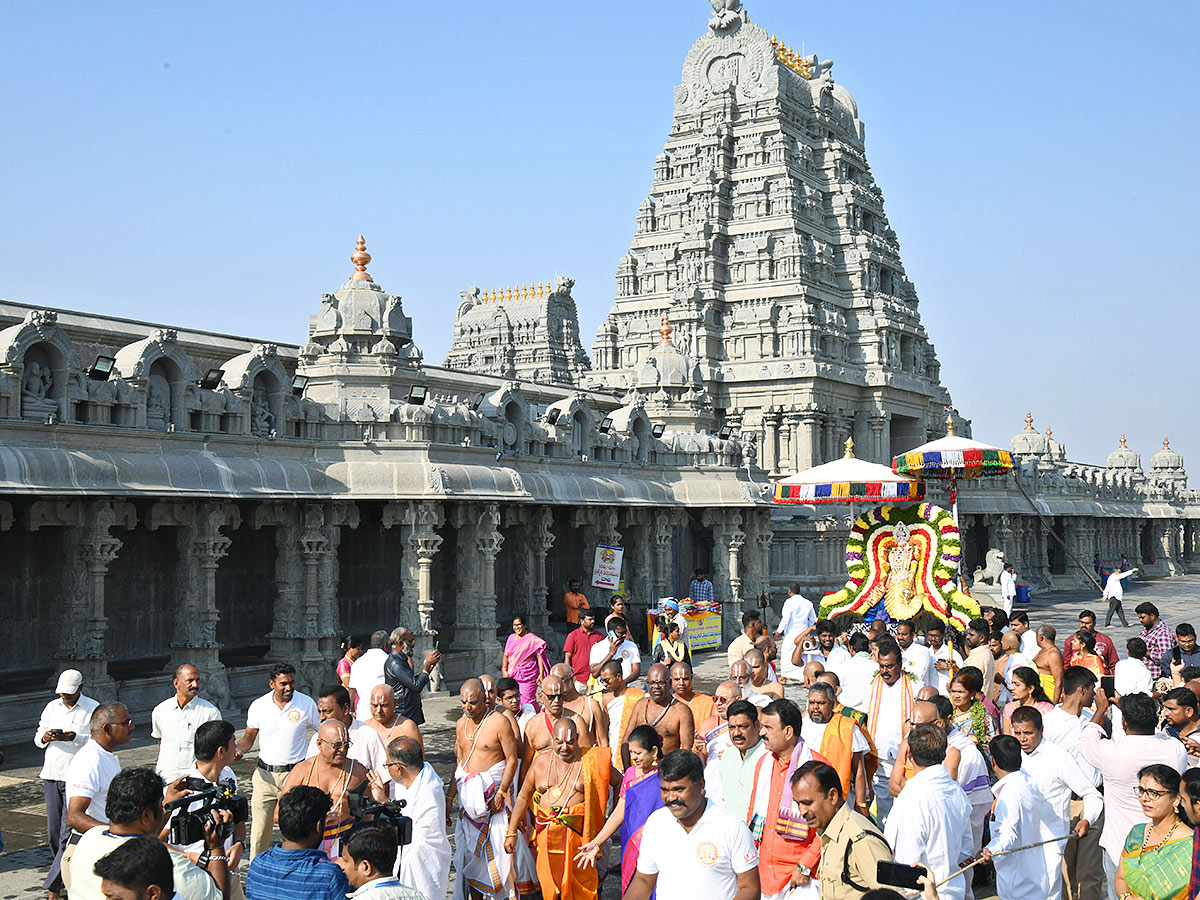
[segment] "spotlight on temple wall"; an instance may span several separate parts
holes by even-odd
[[[724,440],[728,440],[731,438],[733,429],[730,425],[726,424],[721,427],[718,434],[719,439]]]
[[[408,393],[407,402],[414,405],[424,405],[427,395],[427,387],[423,385],[413,385]]]
[[[661,438],[665,431],[665,424],[660,422],[652,425],[652,436],[656,438]]]
[[[557,408],[550,408],[545,415],[545,420],[548,425],[554,425],[558,420],[561,414],[561,409]]]
[[[93,364],[87,371],[87,376],[92,379],[102,381],[107,381],[114,369],[115,363],[115,357],[101,355],[97,355]]]
[[[214,390],[219,387],[224,375],[223,369],[213,368],[208,370],[203,377],[198,380],[197,384],[201,389]]]
[[[291,387],[293,395],[300,396],[303,394],[309,380],[309,377],[297,374],[293,376]]]
[[[599,434],[607,434],[611,432],[613,425],[613,420],[611,416],[606,416],[602,421],[598,427]]]

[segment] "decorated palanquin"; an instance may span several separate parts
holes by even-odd
[[[822,618],[836,618],[842,623],[853,621],[924,619],[935,616],[961,632],[970,619],[980,616],[979,604],[959,589],[958,569],[962,555],[959,530],[950,512],[929,502],[910,506],[879,506],[857,518],[847,543],[846,564],[850,576],[843,589],[825,597],[819,610]]]

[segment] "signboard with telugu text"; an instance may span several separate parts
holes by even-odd
[[[623,548],[601,544],[596,547],[591,585],[595,587],[614,591],[619,586],[623,554]]]

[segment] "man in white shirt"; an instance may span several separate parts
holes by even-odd
[[[236,748],[243,754],[250,750],[256,739],[261,738],[259,759],[252,778],[251,841],[251,860],[270,846],[275,809],[289,773],[295,765],[306,757],[308,730],[316,731],[321,725],[316,705],[311,698],[295,691],[295,669],[290,663],[276,663],[271,667],[269,683],[271,690],[250,704],[247,716],[247,727]]]
[[[82,694],[82,673],[69,668],[60,674],[55,690],[57,697],[48,703],[41,714],[34,738],[35,745],[45,750],[44,761],[40,776],[43,781],[47,816],[47,834],[52,856],[57,856],[64,829],[66,776],[69,765],[76,752],[89,740],[92,714],[98,705],[97,701]]]
[[[63,871],[80,835],[94,827],[109,823],[105,809],[109,784],[121,768],[115,749],[129,742],[134,726],[127,709],[123,704],[109,702],[98,705],[92,716],[90,738],[75,754],[68,767],[65,790],[66,809],[65,825],[68,830],[60,843],[60,850],[52,865],[44,886],[49,893],[60,893],[64,884]]]
[[[406,855],[413,845],[398,848],[398,835],[393,825],[385,820],[376,819],[353,828],[347,838],[337,861],[354,891],[345,896],[354,900],[426,900],[426,895],[392,873],[397,868],[398,856]]]
[[[1044,900],[1050,889],[1044,854],[1034,850],[1008,854],[1011,850],[1055,837],[1049,824],[1055,820],[1055,814],[1031,777],[1021,769],[1022,754],[1019,742],[1010,735],[998,735],[988,743],[997,780],[994,789],[996,799],[993,811],[992,839],[979,855],[986,861],[991,861],[993,854],[1002,853],[1006,854],[994,860],[997,880],[997,895],[1008,900]]]
[[[971,854],[970,804],[960,785],[951,777],[944,764],[947,748],[946,734],[934,724],[924,723],[913,727],[908,735],[908,747],[915,771],[892,806],[884,831],[897,862],[910,865],[927,864],[940,881],[958,870],[962,861]],[[967,888],[964,876],[958,875],[938,888],[938,896],[944,900],[963,900]]]
[[[156,771],[168,784],[190,769],[194,760],[194,742],[196,731],[202,723],[221,719],[220,713],[214,705],[198,696],[200,689],[200,672],[194,665],[183,664],[176,669],[173,681],[176,695],[159,703],[152,712],[152,736],[160,741]]]
[[[848,640],[848,650],[852,654],[851,659],[844,661],[836,670],[841,686],[840,700],[843,705],[852,709],[864,711],[872,682],[878,669],[878,665],[870,655],[870,641],[864,633],[851,634]]]
[[[1187,754],[1182,742],[1156,732],[1158,711],[1155,701],[1147,694],[1137,693],[1122,696],[1121,701],[1125,730],[1125,736],[1119,741],[1106,739],[1102,725],[1109,710],[1109,699],[1102,690],[1095,694],[1096,709],[1092,721],[1082,727],[1078,741],[1079,757],[1098,770],[1104,782],[1104,822],[1100,842],[1103,852],[1103,865],[1111,896],[1116,896],[1115,878],[1125,840],[1134,825],[1149,822],[1134,791],[1140,783],[1138,772],[1145,766],[1158,763],[1168,765],[1182,773],[1187,767]]]
[[[386,751],[379,731],[371,725],[357,720],[351,711],[349,693],[341,684],[331,683],[322,687],[317,700],[317,711],[321,722],[331,719],[341,722],[346,728],[351,745],[347,755],[351,759],[359,762],[369,771],[374,771],[382,778],[386,777]],[[309,741],[305,758],[311,758],[318,755],[317,736],[314,732]]]
[[[623,900],[649,900],[652,892],[661,900],[759,900],[758,851],[745,823],[736,816],[709,800],[704,793],[703,767],[698,756],[685,748],[665,756],[658,768],[664,807],[652,813],[643,827],[641,848],[634,877]]]
[[[1020,707],[1013,712],[1011,721],[1012,735],[1020,742],[1023,752],[1022,769],[1032,778],[1053,809],[1054,817],[1049,826],[1058,837],[1072,831],[1080,838],[1086,837],[1090,824],[1098,819],[1103,809],[1103,801],[1097,789],[1072,756],[1056,744],[1044,739],[1042,715],[1036,707]],[[1050,900],[1058,900],[1062,895],[1062,863],[1065,846],[1065,841],[1044,845]],[[1082,811],[1077,825],[1071,828],[1071,796],[1073,792],[1083,799]]]
[[[598,678],[602,665],[611,660],[618,660],[622,667],[623,678],[627,685],[636,680],[641,675],[641,661],[640,652],[636,644],[628,639],[628,629],[626,621],[618,616],[609,619],[609,630],[605,639],[597,642],[590,651],[589,663],[592,675]]]
[[[902,652],[904,670],[916,679],[915,689],[929,685],[936,687],[938,683],[936,661],[932,652],[925,646],[915,641],[916,634],[915,625],[909,620],[898,623],[895,635]]]
[[[1006,563],[1000,576],[1000,584],[1003,607],[1006,615],[1011,615],[1016,594],[1016,581],[1014,568],[1011,563]]]
[[[1114,668],[1114,688],[1116,695],[1123,697],[1135,693],[1152,694],[1154,679],[1147,665],[1147,648],[1143,639],[1134,636],[1126,642],[1128,657],[1119,661]]]
[[[349,686],[355,693],[357,700],[355,709],[357,718],[365,722],[371,717],[370,700],[371,691],[376,685],[384,683],[384,667],[388,659],[390,647],[388,632],[380,630],[372,634],[370,648],[352,664],[349,679]]]
[[[954,711],[952,703],[946,696],[937,695],[930,702],[937,710],[937,718],[932,721],[947,734],[947,768],[951,775],[964,790],[971,808],[972,853],[977,852],[982,845],[985,826],[994,798],[986,761],[971,737],[953,725]],[[923,704],[917,703],[914,718],[919,717]],[[953,766],[950,758],[956,756]]]
[[[800,665],[805,666],[813,662],[819,663],[824,671],[836,670],[851,658],[851,654],[845,647],[838,643],[836,626],[829,620],[818,620],[814,628],[816,647],[809,650],[804,650],[804,641],[791,649],[793,667]],[[796,650],[800,651],[799,664],[797,660]]]
[[[1040,649],[1037,642],[1036,632],[1031,628],[1028,615],[1025,611],[1021,610],[1011,614],[1010,621],[1011,630],[1016,633],[1020,641],[1019,652],[1030,660],[1036,656]]]
[[[427,898],[445,898],[447,894],[452,851],[445,824],[446,800],[444,784],[431,765],[425,761],[421,745],[411,737],[398,737],[388,745],[386,766],[390,781],[390,795],[393,800],[404,800],[406,805],[403,811],[413,822],[413,841],[401,849],[398,865],[393,871],[403,885],[414,888]]]
[[[946,640],[946,627],[944,623],[935,622],[927,628],[925,636],[927,647],[934,656],[938,679],[937,688],[940,694],[948,695],[948,689],[952,669],[956,670],[962,668],[964,663],[962,658]]]
[[[803,686],[803,664],[797,665],[793,663],[793,651],[796,646],[802,646],[804,642],[815,629],[817,618],[813,604],[801,594],[799,583],[794,582],[788,586],[788,596],[783,605],[780,623],[774,631],[774,636],[779,640],[782,650],[780,662],[781,673],[785,680],[785,695],[794,702],[798,701],[800,690]]]
[[[997,677],[996,684],[997,691],[995,703],[1003,710],[1004,705],[1012,700],[1012,676],[1016,669],[1023,667],[1034,668],[1033,657],[1027,657],[1021,650],[1021,639],[1014,630],[1002,633],[1001,646],[1003,653],[996,660]]]
[[[1123,608],[1123,581],[1137,571],[1137,567],[1120,572],[1112,572],[1105,581],[1102,597],[1108,600],[1108,608],[1105,623],[1107,629],[1111,624],[1112,619],[1116,614],[1120,619],[1123,627],[1129,627]]]

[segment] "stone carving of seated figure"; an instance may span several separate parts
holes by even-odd
[[[49,366],[34,360],[27,362],[22,380],[21,401],[21,411],[24,419],[44,419],[48,414],[58,414],[58,405],[50,395],[53,384],[53,376]]]
[[[251,406],[251,433],[258,437],[267,437],[274,428],[275,417],[270,411],[266,390],[261,386],[256,386],[253,392]]]
[[[151,375],[149,385],[147,404],[147,426],[153,428],[164,428],[170,418],[170,385],[164,377],[156,373]]]

